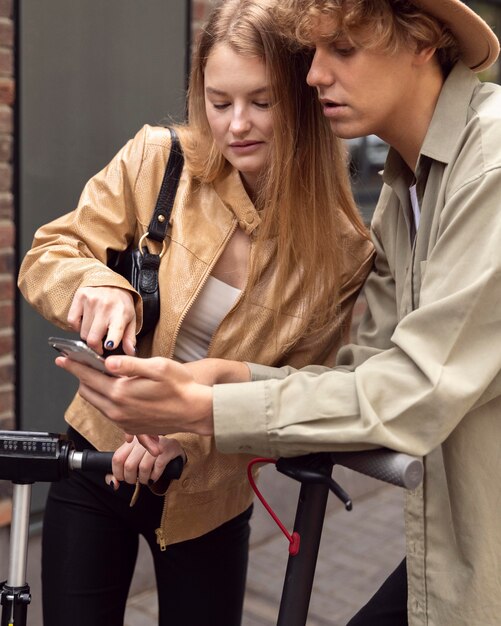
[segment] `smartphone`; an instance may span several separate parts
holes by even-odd
[[[81,363],[91,367],[104,373],[110,375],[110,374],[105,367],[105,359],[97,353],[81,340],[74,340],[66,338],[53,337],[49,337],[48,342],[54,349],[70,359]]]

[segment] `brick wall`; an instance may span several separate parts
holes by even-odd
[[[14,41],[13,0],[0,0],[0,429],[14,428],[14,385],[15,381],[14,362],[14,311],[15,291],[14,270],[15,272],[14,253],[15,232],[14,225],[13,174],[13,137],[14,133],[13,108],[15,95],[14,72]],[[12,484],[8,482],[0,482],[0,527],[10,522],[11,504],[9,497]]]
[[[13,164],[12,166],[14,125],[13,120],[13,107],[15,94],[14,77],[14,43],[13,0],[0,0],[0,429],[13,426],[14,408],[14,332],[13,328],[14,316],[14,239]]]

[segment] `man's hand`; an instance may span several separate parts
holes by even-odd
[[[213,435],[212,398],[212,388],[196,382],[192,374],[183,365],[169,359],[158,357],[143,359],[127,356],[111,356],[106,359],[106,369],[114,376],[109,376],[64,357],[57,357],[56,364],[80,379],[79,392],[81,396],[127,433],[139,435],[146,434],[154,435],[181,432],[190,432],[202,435]],[[153,454],[158,454],[159,450],[155,448],[155,438],[144,438],[140,436],[139,440]]]

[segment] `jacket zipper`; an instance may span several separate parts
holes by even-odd
[[[218,260],[228,241],[235,232],[237,228],[237,220],[234,218],[232,227],[227,235],[221,250],[220,254],[215,257],[209,266],[205,278],[201,283],[195,293],[189,305],[180,319],[173,336],[172,347],[169,358],[173,356],[178,335],[185,318],[193,302],[195,302],[207,281],[211,271]],[[167,542],[163,528],[165,518],[167,514],[167,495],[165,495],[161,517],[160,527],[155,530],[156,537],[161,551],[165,551],[167,547]],[[223,321],[232,310],[236,307],[242,296],[243,290],[237,300],[225,317],[218,326],[213,336],[214,337]],[[208,348],[207,356],[209,356],[209,352],[212,345],[213,337]]]
[[[166,551],[167,545],[164,532],[162,526],[161,526],[155,530],[155,533],[157,537],[157,544],[159,544],[160,550],[161,551]],[[165,502],[166,496],[164,496],[164,502],[161,523],[162,525],[163,518],[166,512],[166,506]]]

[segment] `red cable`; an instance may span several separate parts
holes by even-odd
[[[252,467],[257,463],[271,463],[276,465],[276,459],[260,457],[253,459],[248,463],[247,472],[248,479],[251,486],[254,491],[267,511],[289,541],[289,555],[294,556],[299,552],[300,542],[300,536],[296,531],[290,534],[271,507],[267,502],[256,485],[252,472]]]

